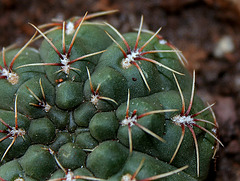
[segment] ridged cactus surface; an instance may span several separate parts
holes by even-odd
[[[216,136],[217,126],[215,116],[211,109],[212,105],[205,105],[199,97],[195,96],[195,71],[191,77],[186,68],[187,62],[180,51],[159,35],[160,28],[156,33],[142,29],[143,18],[141,18],[140,25],[137,32],[122,34],[109,24],[90,21],[93,17],[109,13],[105,12],[73,18],[63,22],[52,23],[37,27],[31,24],[36,31],[32,38],[21,48],[11,48],[2,50],[0,62],[0,152],[0,180],[17,181],[68,180],[66,181],[85,180],[134,181],[167,180],[203,180],[207,177],[211,161],[220,142]],[[39,49],[31,48],[31,43],[38,39],[43,40]]]

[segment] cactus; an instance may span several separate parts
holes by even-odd
[[[138,31],[122,34],[111,25],[107,23],[99,23],[87,21],[97,16],[113,13],[113,11],[71,18],[66,21],[46,24],[38,27],[30,24],[36,31],[32,38],[20,49],[16,48],[3,49],[0,61],[0,154],[1,159],[0,168],[0,180],[9,180],[39,181],[46,180],[57,181],[64,180],[71,181],[76,180],[143,181],[158,180],[162,178],[169,180],[203,180],[207,177],[211,161],[221,141],[217,137],[216,133],[218,126],[212,108],[213,104],[205,106],[199,97],[195,95],[195,71],[192,78],[186,68],[187,61],[180,51],[158,34],[161,28],[155,33],[142,29],[143,17],[141,19]],[[31,42],[42,39],[39,50],[30,47]]]

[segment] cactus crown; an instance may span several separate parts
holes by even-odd
[[[20,49],[16,48],[8,49],[3,48],[0,63],[0,155],[1,159],[0,168],[0,180],[27,181],[40,181],[44,180],[57,181],[63,180],[72,181],[82,180],[137,181],[146,181],[163,179],[170,180],[203,180],[207,177],[211,160],[214,155],[219,144],[223,145],[215,133],[218,127],[212,108],[214,104],[205,106],[199,97],[195,95],[195,71],[192,78],[186,68],[187,62],[182,53],[168,41],[159,35],[161,28],[154,32],[142,29],[143,21],[143,15],[137,32],[122,34],[110,24],[89,22],[92,18],[116,12],[109,11],[91,14],[86,13],[83,17],[74,17],[64,22],[55,22],[38,26],[30,24],[36,31],[30,40]],[[42,38],[42,42],[39,50],[28,47],[31,43]]]

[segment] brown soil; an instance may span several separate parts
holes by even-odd
[[[87,11],[92,12],[114,9],[120,10],[119,13],[105,17],[104,20],[109,22],[119,29],[123,33],[131,30],[139,25],[141,15],[144,14],[144,27],[156,31],[159,27],[163,27],[160,35],[169,40],[181,50],[189,62],[189,67],[190,71],[195,69],[197,77],[197,86],[198,94],[211,103],[216,102],[214,108],[220,128],[219,131],[220,138],[224,144],[225,148],[220,147],[217,158],[213,164],[213,168],[208,180],[227,181],[240,180],[240,119],[237,118],[240,114],[240,28],[240,1],[234,0],[170,0],[166,1],[162,0],[134,0],[130,1],[124,0],[88,0],[84,1],[76,0],[43,0],[39,1],[27,0],[0,0],[0,34],[1,46],[6,46],[18,42],[23,42],[29,39],[33,34],[35,30],[27,23],[29,22],[38,25],[48,22],[55,18],[66,19],[76,15],[81,16]],[[221,50],[220,44],[224,47]]]

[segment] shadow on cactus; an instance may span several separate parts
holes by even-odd
[[[186,67],[187,62],[182,53],[175,46],[158,34],[161,28],[154,32],[142,29],[143,23],[143,15],[137,32],[133,32],[122,34],[110,24],[103,22],[93,22],[93,18],[114,13],[114,10],[90,14],[86,14],[82,17],[74,17],[68,20],[49,23],[39,26],[31,25],[36,31],[32,38],[21,48],[3,48],[0,64],[0,147],[0,180],[4,181],[8,180],[41,181],[45,180],[54,181],[96,180],[121,181],[180,180],[186,181],[203,180],[207,178],[212,159],[215,155],[218,144],[223,145],[217,137],[216,132],[218,128],[215,116],[212,110],[212,105],[206,106],[198,96],[194,95],[195,85],[195,71],[192,78]],[[30,47],[30,43],[37,40],[42,42],[38,50]]]

